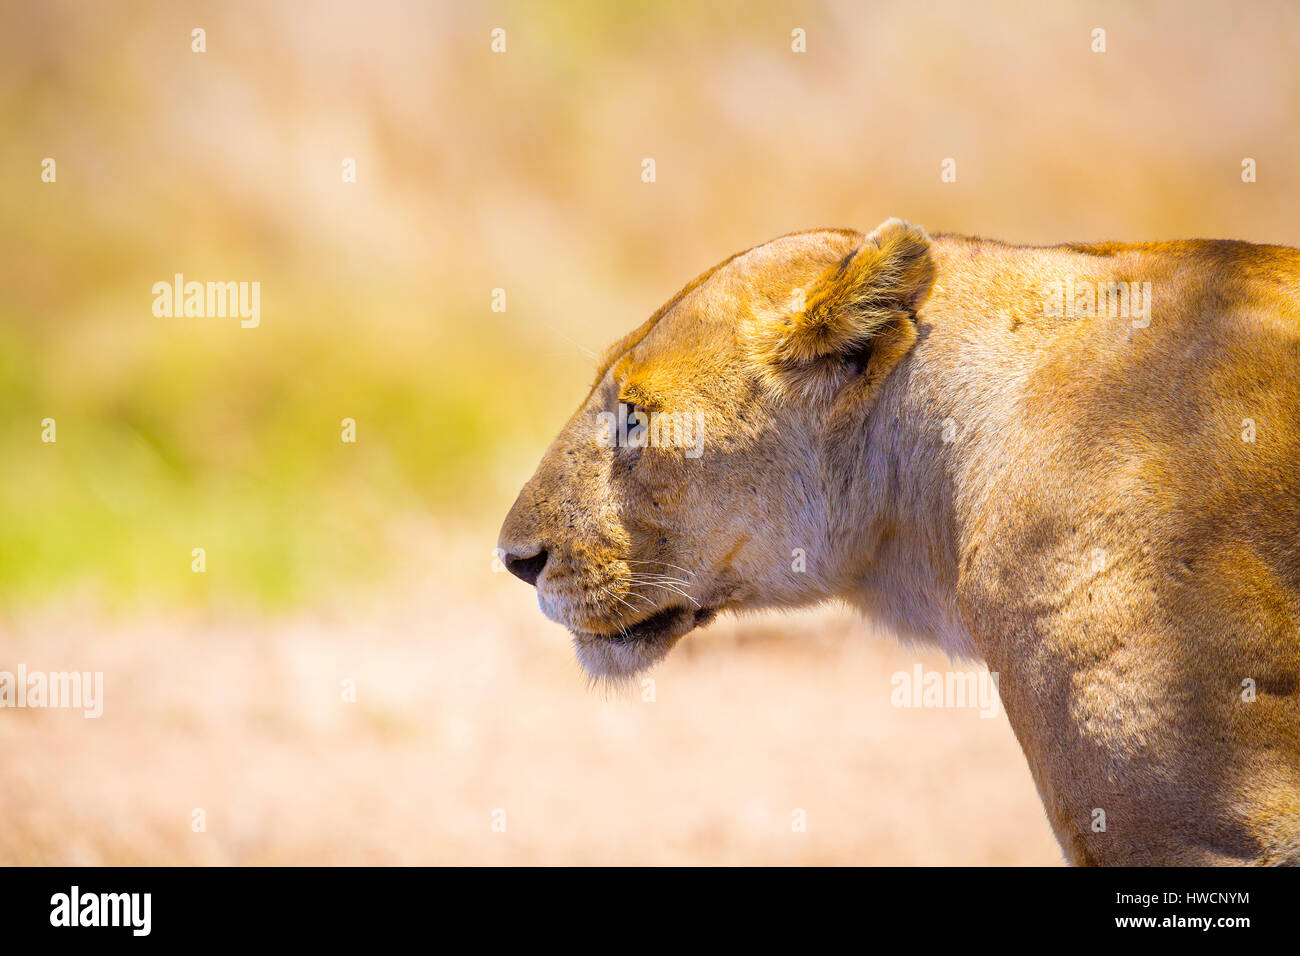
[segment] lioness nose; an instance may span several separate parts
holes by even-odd
[[[514,554],[508,554],[505,558],[505,564],[508,570],[517,577],[531,585],[535,585],[548,559],[548,553],[546,549],[541,549],[537,553],[526,557]]]

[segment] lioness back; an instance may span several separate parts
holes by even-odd
[[[985,659],[1000,675],[1004,702],[1014,719],[1047,732],[1020,735],[1054,824],[1076,862],[1300,861],[1300,251],[1246,243],[1196,241],[1023,250],[956,243],[949,300],[942,277],[928,305],[942,311],[981,287],[1008,312],[1000,326],[977,323],[965,333],[982,345],[943,350],[948,357],[978,346],[989,394],[980,426],[996,433],[984,453],[1001,459],[968,506],[973,527],[963,590]],[[998,294],[1008,286],[1039,297],[1038,309]],[[1123,282],[1129,290],[1127,311],[1113,292]],[[1067,308],[1066,282],[1075,284],[1073,308]],[[1008,261],[981,269],[989,254]]]

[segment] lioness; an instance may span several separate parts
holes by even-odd
[[[1024,247],[924,230],[893,218],[871,233],[828,229],[785,236],[733,257],[698,278],[604,355],[589,395],[544,456],[507,517],[498,542],[510,572],[536,586],[543,613],[572,630],[580,662],[593,675],[624,678],[660,660],[681,637],[724,610],[793,607],[840,597],[900,633],[988,663],[1065,855],[1073,864],[1300,863],[1300,250],[1227,240]],[[678,439],[693,419],[704,423],[698,456]],[[654,442],[654,413],[671,416]]]

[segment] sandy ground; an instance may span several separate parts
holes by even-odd
[[[890,706],[890,675],[920,662],[933,670],[952,667],[942,654],[904,649],[844,612],[722,620],[686,640],[653,676],[653,701],[643,686],[617,695],[589,687],[574,662],[565,632],[541,618],[528,589],[508,576],[479,573],[429,574],[371,605],[276,620],[137,616],[104,624],[94,610],[71,603],[0,626],[1,670],[103,670],[105,705],[99,720],[68,710],[0,709],[0,862],[46,864],[1057,864],[1062,860],[1005,717],[981,718],[975,709],[907,709]],[[348,680],[356,682],[356,702],[343,700]],[[196,808],[203,810],[203,832],[193,830]]]

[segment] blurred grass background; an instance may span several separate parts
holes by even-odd
[[[690,278],[734,252],[789,231],[828,225],[867,229],[896,214],[930,228],[1026,242],[1212,236],[1296,244],[1300,214],[1300,7],[1290,2],[780,2],[194,3],[0,3],[0,668],[103,671],[106,703],[98,721],[68,710],[7,710],[0,721],[0,863],[638,862],[665,863],[1049,863],[1061,860],[1010,728],[961,709],[914,711],[889,706],[892,672],[951,666],[939,652],[900,647],[845,613],[719,621],[655,669],[655,702],[585,693],[562,629],[542,619],[530,589],[489,569],[497,526],[545,447],[586,391],[596,351],[646,318]],[[152,316],[152,285],[181,272],[190,280],[261,282],[261,324]],[[791,835],[791,807],[808,810],[809,832]],[[495,808],[510,809],[509,835],[489,828]],[[190,572],[192,548],[207,549],[207,574]],[[340,442],[341,419],[357,420],[357,444]],[[190,53],[192,28],[206,29],[207,53]],[[1245,156],[1258,161],[1258,183],[1240,182]],[[343,158],[357,159],[358,183],[340,181]],[[489,51],[494,27],[507,29],[507,53]],[[40,182],[43,158],[57,160],[57,184]],[[1090,52],[1094,27],[1107,30],[1107,53]],[[45,417],[57,420],[57,444],[40,442]],[[958,181],[941,183],[940,162],[955,158]],[[657,183],[640,181],[644,157],[657,160]],[[807,53],[791,53],[792,29],[806,30]],[[507,290],[507,312],[490,311],[493,289]],[[210,814],[207,832],[190,828],[195,807]],[[340,682],[356,684],[356,703],[340,702]]]
[[[0,45],[0,233],[0,595],[7,607],[87,588],[108,604],[229,602],[279,608],[381,581],[401,555],[392,531],[414,514],[489,539],[541,449],[582,394],[594,352],[646,316],[689,278],[732,252],[788,231],[818,226],[868,227],[896,214],[938,231],[967,231],[1021,242],[1212,235],[1294,243],[1300,205],[1300,76],[1294,61],[1300,10],[1294,3],[933,3],[423,3],[107,4],[4,2]],[[191,279],[261,281],[262,327],[246,331],[229,319],[155,319],[150,286],[178,272]],[[190,573],[189,551],[208,548],[209,577]],[[356,446],[338,441],[342,417],[359,422]],[[1259,182],[1240,183],[1241,157],[1258,160]],[[342,158],[357,158],[359,183],[340,182]],[[491,28],[507,29],[507,54],[489,51]],[[58,421],[57,445],[38,441],[45,416]],[[957,159],[958,182],[939,182],[942,158]],[[207,53],[189,52],[192,27],[207,30]],[[656,158],[658,182],[640,182],[641,158]],[[807,30],[807,54],[790,52],[792,28]],[[1091,53],[1091,29],[1107,29],[1107,53]],[[57,184],[39,181],[45,156],[57,160]],[[507,289],[508,312],[489,311],[495,287]]]

